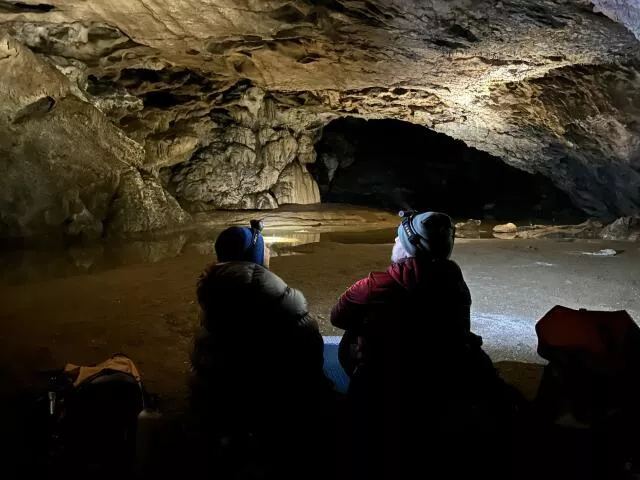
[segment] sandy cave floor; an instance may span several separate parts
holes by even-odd
[[[136,361],[149,388],[160,395],[166,409],[180,408],[185,398],[189,349],[198,314],[194,293],[197,276],[214,257],[202,250],[185,248],[180,256],[154,262],[122,265],[83,275],[77,274],[55,278],[31,278],[24,282],[5,282],[0,289],[0,351],[4,389],[12,391],[28,383],[34,371],[61,366],[68,362],[91,364],[117,352],[127,353]],[[536,355],[535,321],[557,303],[576,308],[626,309],[636,320],[640,318],[640,245],[590,241],[563,242],[520,240],[476,240],[458,239],[453,257],[461,266],[473,295],[473,329],[484,337],[485,346],[505,377],[530,397],[534,395],[539,380],[541,359]],[[340,241],[383,241],[388,232],[379,231],[377,235],[333,235],[319,243],[290,247],[297,254],[272,258],[272,269],[292,286],[303,291],[326,336],[340,334],[328,323],[328,314],[334,302],[347,286],[370,271],[386,268],[391,243],[336,243]],[[603,248],[624,250],[614,257],[587,256],[578,252],[593,252]]]

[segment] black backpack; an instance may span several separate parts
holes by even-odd
[[[68,365],[65,369],[51,373],[46,394],[39,398],[36,408],[39,418],[46,419],[46,428],[42,430],[43,438],[38,463],[40,469],[56,478],[126,478],[132,471],[136,457],[136,437],[139,415],[149,401],[134,363],[125,355],[116,355],[98,365],[87,367]]]

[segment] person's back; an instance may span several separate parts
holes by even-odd
[[[450,243],[450,247],[442,247],[444,254],[417,255],[418,251],[415,247],[411,252],[404,244],[400,229],[392,257],[392,265],[382,272],[375,272],[351,286],[342,296],[332,310],[331,320],[333,325],[346,330],[345,340],[360,336],[360,342],[365,343],[359,356],[359,363],[377,363],[376,368],[402,366],[404,371],[432,359],[465,345],[470,337],[470,313],[471,297],[461,271],[457,264],[449,259],[453,242],[453,229],[444,233],[445,240]],[[353,366],[345,365],[347,371],[353,370]],[[450,220],[444,215],[445,227]]]
[[[334,325],[347,331],[343,340],[342,358],[346,370],[352,372],[351,395],[356,427],[356,439],[362,460],[359,465],[368,464],[371,470],[361,472],[363,478],[398,476],[425,462],[441,462],[448,455],[455,455],[459,452],[453,446],[471,438],[469,422],[474,405],[487,393],[501,386],[490,360],[481,349],[481,339],[470,331],[470,293],[459,267],[450,259],[455,231],[450,219],[446,215],[429,213],[405,218],[399,230],[392,257],[393,264],[385,271],[372,273],[349,288],[334,307],[331,319]],[[382,459],[372,466],[369,459]]]
[[[309,390],[320,389],[326,386],[323,370],[322,341],[317,325],[308,315],[306,301],[300,292],[290,288],[277,276],[262,266],[251,262],[231,262],[211,265],[198,282],[197,296],[202,309],[201,329],[195,343],[192,361],[196,375],[215,382],[219,402],[228,401],[243,422],[255,417],[254,421],[267,420],[273,417],[274,408],[286,408],[288,403],[295,404],[298,397],[307,395]],[[223,387],[227,392],[220,392]]]
[[[385,272],[371,273],[369,285],[362,292],[362,307],[357,314],[363,318],[364,338],[370,351],[366,353],[365,362],[380,362],[386,366],[395,365],[410,369],[415,362],[423,363],[465,343],[469,334],[468,313],[471,301],[469,291],[458,266],[450,260],[422,262],[413,257],[391,265]],[[341,308],[339,303],[334,312]]]
[[[288,287],[284,281],[268,269],[268,250],[258,229],[232,227],[221,234],[215,244],[219,263],[209,266],[198,280],[197,295],[201,311],[201,325],[195,340],[191,361],[194,374],[191,384],[191,405],[200,429],[221,437],[256,442],[258,450],[278,468],[296,468],[294,460],[302,461],[314,449],[307,444],[322,435],[318,430],[323,421],[317,411],[330,393],[330,383],[323,373],[323,342],[317,324],[309,317],[306,300],[301,292]],[[245,461],[246,449],[242,455]]]

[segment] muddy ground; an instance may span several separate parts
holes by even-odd
[[[68,362],[87,364],[98,362],[116,352],[126,353],[136,361],[149,388],[161,395],[166,408],[179,409],[186,393],[185,383],[192,332],[198,318],[198,310],[194,297],[195,283],[204,266],[215,258],[201,249],[185,248],[178,257],[157,260],[153,263],[134,263],[104,268],[95,272],[58,277],[30,275],[27,279],[5,283],[0,289],[0,351],[3,379],[2,390],[12,391],[29,382],[33,371],[61,366]],[[542,360],[535,353],[534,321],[556,304],[586,308],[627,309],[636,319],[640,318],[640,249],[637,245],[596,242],[577,242],[478,240],[458,240],[454,256],[461,266],[471,288],[473,299],[474,329],[484,337],[486,348],[500,367],[506,378],[530,396],[534,395]],[[285,248],[298,254],[272,258],[272,269],[307,296],[311,311],[319,318],[323,334],[340,334],[327,323],[328,314],[334,302],[347,286],[370,271],[386,268],[391,245],[364,241],[380,242],[379,233],[329,237],[321,243]],[[579,252],[595,252],[605,247],[623,251],[614,257],[587,256]]]
[[[199,314],[194,295],[197,278],[207,264],[214,261],[212,234],[202,233],[114,245],[97,245],[60,251],[40,250],[14,252],[2,257],[0,283],[0,424],[6,441],[14,447],[3,452],[14,458],[22,458],[23,420],[16,413],[15,394],[37,383],[36,371],[60,367],[66,363],[93,364],[119,352],[129,355],[138,365],[148,389],[159,395],[166,421],[154,438],[160,445],[147,473],[183,475],[193,451],[183,439],[182,414],[186,403],[190,345]],[[539,240],[458,239],[453,257],[461,266],[473,295],[473,329],[484,337],[485,346],[505,379],[533,399],[540,379],[542,360],[536,354],[535,321],[556,304],[586,308],[627,309],[637,320],[640,316],[640,245],[589,241],[559,242]],[[336,299],[351,283],[372,271],[387,267],[394,233],[387,223],[396,219],[386,218],[374,225],[377,231],[337,231],[317,234],[307,225],[292,236],[282,231],[266,232],[278,255],[272,259],[272,269],[294,287],[303,290],[325,336],[341,334],[328,324],[328,314]],[[619,252],[613,257],[587,255],[609,247]],[[22,478],[24,462],[3,463],[18,468],[17,478]],[[585,456],[578,450],[575,463]],[[535,445],[545,442],[530,438]],[[536,450],[528,447],[526,456]]]

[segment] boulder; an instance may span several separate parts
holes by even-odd
[[[505,224],[497,225],[493,228],[493,232],[496,233],[506,234],[515,233],[517,232],[518,228],[515,224],[511,223],[507,223]]]
[[[0,178],[0,237],[68,236],[95,239],[103,234],[103,223],[109,215],[112,200],[118,188],[121,172],[141,164],[144,149],[108,120],[99,110],[70,93],[69,81],[52,66],[15,41],[5,38],[0,40],[0,136],[0,160],[3,172]]]
[[[477,229],[482,225],[482,221],[480,220],[474,219],[470,219],[465,222],[459,222],[455,224],[456,229],[459,230],[466,230]]]
[[[109,220],[107,224],[107,234],[112,235],[128,235],[161,230],[175,229],[185,226],[190,220],[190,215],[183,210],[178,203],[160,184],[155,177],[141,174],[137,169],[131,169],[123,173],[118,190],[111,206]]]
[[[631,241],[636,242],[640,241],[640,217],[622,217],[608,225],[600,232],[600,236],[603,240],[620,241]]]

